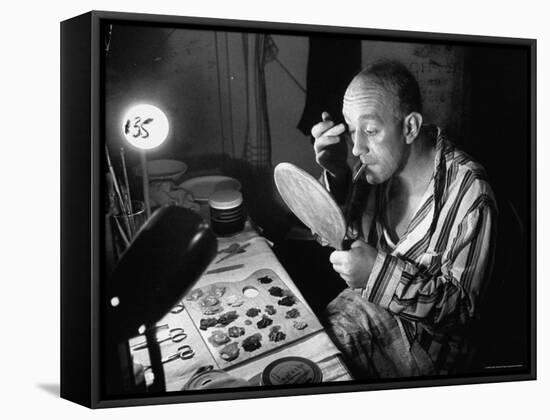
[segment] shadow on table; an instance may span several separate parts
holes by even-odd
[[[60,395],[60,385],[57,383],[50,383],[46,384],[37,384],[37,387],[47,393],[53,395],[51,396],[59,397]]]

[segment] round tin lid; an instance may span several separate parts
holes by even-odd
[[[219,370],[215,370],[212,365],[210,365],[199,368],[191,378],[184,386],[181,390],[198,390],[218,388],[230,388],[250,386],[249,382],[244,379],[232,376],[226,372]]]
[[[222,190],[214,192],[210,197],[208,201],[211,208],[222,210],[227,209],[232,209],[242,204],[243,200],[242,195],[239,191],[235,190]]]
[[[300,357],[286,357],[274,361],[265,368],[262,374],[262,385],[269,385],[300,384],[318,383],[322,381],[322,372],[316,363],[308,359]]]

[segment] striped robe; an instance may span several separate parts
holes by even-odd
[[[405,360],[412,355],[404,353],[416,349],[428,355],[431,367],[413,360],[414,367],[406,369],[374,367],[375,376],[391,376],[454,372],[469,353],[468,329],[477,316],[477,306],[492,267],[496,224],[496,202],[483,168],[445,139],[438,128],[434,175],[416,213],[413,217],[405,234],[395,244],[385,226],[385,212],[389,182],[370,187],[367,197],[360,205],[360,217],[354,233],[378,249],[378,254],[364,289],[354,291],[355,297],[347,290],[329,305],[329,315],[337,332],[336,337],[345,351],[358,359],[360,364],[372,363],[372,357],[358,354],[374,347],[364,329],[375,330],[393,338],[385,343],[387,354],[377,360],[391,359],[392,352]],[[391,318],[371,315],[375,307],[390,314]],[[369,318],[369,322],[357,321],[359,312]],[[422,358],[416,350],[413,359]],[[383,326],[381,319],[391,320]],[[362,323],[375,326],[358,326]]]

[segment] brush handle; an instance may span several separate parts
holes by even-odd
[[[353,177],[352,182],[355,183],[359,178],[362,173],[363,173],[367,166],[367,164],[363,163],[359,169],[355,174]]]

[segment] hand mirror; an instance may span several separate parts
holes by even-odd
[[[328,242],[332,247],[338,250],[342,250],[346,229],[346,225],[343,213],[341,209],[327,190],[313,177],[305,171],[289,163],[279,163],[274,170],[274,179],[278,190],[284,201],[290,209],[312,232]]]

